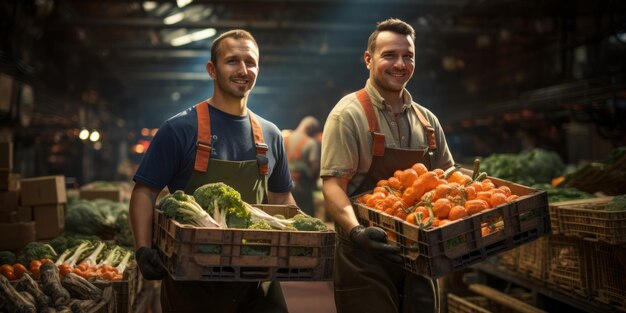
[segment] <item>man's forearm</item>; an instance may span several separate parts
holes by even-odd
[[[130,201],[129,216],[135,243],[135,248],[137,249],[141,247],[151,247],[152,243],[152,229],[154,209],[156,198],[158,194],[158,190],[154,189],[142,184],[138,183],[133,190]]]
[[[268,192],[268,203],[270,204],[287,205],[296,205],[296,202],[291,193],[291,192],[278,193]]]
[[[350,231],[353,227],[359,225],[355,215],[354,210],[346,193],[347,181],[342,179],[334,178],[324,178],[322,189],[323,191],[325,202],[325,206],[327,210],[333,218],[335,222],[345,230]]]

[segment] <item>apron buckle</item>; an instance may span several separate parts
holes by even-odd
[[[204,151],[211,152],[212,148],[210,143],[202,141],[197,141],[196,145],[197,149]]]

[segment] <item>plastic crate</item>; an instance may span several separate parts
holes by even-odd
[[[607,203],[613,199],[612,197],[604,197],[600,198],[596,198],[576,200],[559,202],[550,204],[551,210],[555,211],[558,221],[559,233],[565,235],[602,241],[611,244],[617,244],[626,243],[626,211],[608,211],[604,209]]]
[[[259,230],[202,228],[182,224],[167,218],[157,210],[155,214],[154,236],[155,246],[159,248],[162,260],[174,280],[214,281],[261,281],[268,280],[291,281],[319,281],[332,279],[332,273],[334,257],[335,232]],[[296,206],[265,205],[255,205],[272,215],[279,214],[290,217],[301,212]]]
[[[359,222],[364,225],[376,225],[386,230],[389,235],[389,241],[399,246],[404,257],[404,268],[411,272],[435,278],[466,267],[536,239],[550,232],[550,221],[546,192],[490,177],[496,186],[506,185],[516,194],[521,197],[517,200],[450,223],[442,227],[432,227],[420,230],[416,225],[410,224],[395,217],[368,207],[361,203],[353,202]],[[483,236],[482,231],[485,225],[497,225],[496,230]],[[353,197],[353,201],[362,196],[358,195]]]
[[[520,248],[515,248],[508,251],[503,252],[498,255],[498,261],[497,266],[503,268],[507,270],[517,270],[519,259]]]
[[[595,244],[595,253],[592,260],[595,282],[595,287],[598,293],[595,299],[600,302],[606,304],[622,311],[626,311],[626,248],[600,244]]]
[[[542,281],[546,278],[546,260],[545,258],[547,246],[547,238],[544,237],[532,242],[526,243],[515,250],[519,250],[519,256],[517,268],[517,271],[537,280]]]
[[[593,249],[590,243],[576,238],[554,235],[547,238],[547,253],[546,280],[548,284],[559,288],[565,291],[571,292],[584,298],[588,298],[593,296],[594,290],[592,283],[593,279],[591,270],[590,255],[590,250]]]

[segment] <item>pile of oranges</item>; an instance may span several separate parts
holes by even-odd
[[[519,197],[511,193],[510,187],[504,186],[496,187],[492,181],[482,174],[475,179],[455,169],[445,172],[441,169],[428,170],[424,164],[416,163],[410,168],[403,170],[397,170],[394,175],[386,180],[379,180],[373,192],[359,197],[357,201],[369,207],[421,227],[439,227],[451,222],[515,200]]]

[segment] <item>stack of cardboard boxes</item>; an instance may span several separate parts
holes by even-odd
[[[31,209],[20,205],[20,183],[19,174],[13,173],[13,142],[0,142],[0,250],[17,250],[22,248],[28,243],[36,240],[35,228],[35,223],[33,220]]]
[[[36,238],[39,240],[52,239],[62,234],[64,230],[64,223],[67,199],[64,176],[46,176],[26,179],[21,179],[21,190],[20,197],[22,206],[32,208],[32,214],[36,229]]]
[[[65,214],[67,200],[64,176],[49,176],[21,179],[19,174],[13,173],[13,144],[9,142],[0,142],[0,250],[19,250],[30,242],[38,240],[48,240],[63,234]]]

